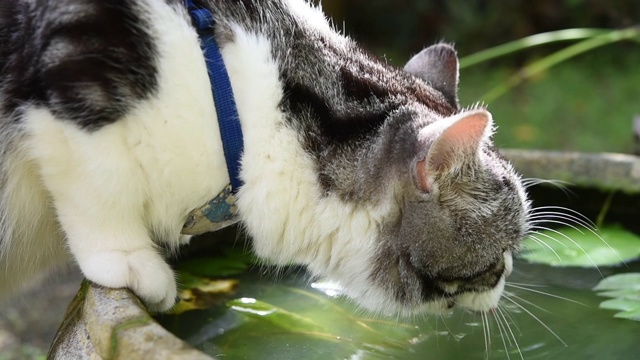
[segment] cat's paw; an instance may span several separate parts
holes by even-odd
[[[119,251],[107,251],[95,253],[84,259],[79,260],[80,266],[85,276],[90,280],[100,285],[113,288],[129,288],[145,303],[150,311],[166,311],[174,305],[177,293],[176,284],[173,272],[159,254],[152,249],[141,249],[133,252]]]
[[[179,240],[179,244],[182,245],[188,245],[193,237],[193,235],[180,235]]]

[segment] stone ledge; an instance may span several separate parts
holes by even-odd
[[[548,180],[559,180],[576,186],[597,188],[603,190],[615,190],[630,194],[640,194],[640,157],[632,155],[613,153],[592,153],[528,150],[505,149],[500,152],[512,162],[515,168],[526,178],[538,178]]]
[[[49,352],[48,359],[149,359],[170,360],[174,359],[195,360],[212,360],[213,358],[193,348],[164,329],[150,316],[140,301],[127,289],[109,289],[84,281],[75,299],[71,302]]]

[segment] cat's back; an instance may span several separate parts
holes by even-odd
[[[96,128],[117,120],[137,101],[147,98],[157,89],[156,48],[150,23],[145,14],[152,10],[145,1],[123,0],[99,1],[83,0],[27,1],[7,0],[0,7],[0,38],[3,46],[0,55],[4,78],[3,89],[6,97],[5,112],[12,112],[17,107],[25,104],[47,107],[56,115],[78,123],[81,127]]]

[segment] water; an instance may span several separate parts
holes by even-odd
[[[240,277],[240,285],[232,298],[256,299],[277,306],[281,314],[270,318],[250,318],[222,305],[205,310],[188,312],[177,316],[166,316],[160,319],[162,324],[187,342],[211,355],[229,359],[519,359],[617,359],[637,359],[640,355],[640,322],[613,318],[615,311],[599,309],[598,304],[605,299],[591,290],[603,276],[624,272],[640,271],[640,261],[626,267],[601,269],[602,275],[596,269],[556,268],[516,261],[516,269],[509,280],[516,286],[507,288],[517,305],[503,299],[502,313],[491,314],[488,318],[490,331],[488,335],[480,315],[458,311],[446,316],[426,316],[414,319],[383,319],[374,317],[359,310],[342,297],[332,297],[308,284],[306,276],[298,268],[288,272],[277,279],[251,272]],[[521,289],[519,284],[525,284],[532,292]]]

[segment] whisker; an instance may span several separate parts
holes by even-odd
[[[523,306],[512,299],[506,298],[504,298],[514,304],[515,306],[519,308],[530,316],[540,324],[556,338],[566,347],[568,347],[568,346],[552,329],[530,311]]]
[[[525,283],[513,282],[510,281],[506,284],[522,286],[528,288],[537,287],[544,288],[548,287],[547,285],[537,284],[529,284]]]
[[[522,336],[523,334],[516,320],[511,313],[509,308],[502,303],[497,305],[500,307],[504,310],[504,313],[515,327],[518,333]],[[510,296],[514,294],[508,293],[504,293],[503,296]]]
[[[440,319],[441,319],[443,324],[447,330],[448,334],[454,338],[455,340],[455,335],[448,326],[444,317],[442,314],[439,314]]]
[[[533,230],[537,229],[548,230],[550,229],[546,227],[541,227],[537,225],[547,223],[557,224],[569,227],[577,231],[582,235],[584,235],[584,232],[574,225],[560,221],[556,220],[552,220],[545,217],[544,221],[539,221],[533,222],[534,225]]]
[[[509,293],[509,297],[512,298],[514,298],[533,307],[534,307],[543,312],[551,314],[551,312],[540,306],[534,303],[519,296],[512,293]]]
[[[562,300],[580,305],[585,306],[587,305],[578,301],[546,292],[538,290],[528,288],[515,283],[505,283],[506,286],[509,286],[518,289],[531,292],[550,297]]]
[[[610,245],[599,233],[596,225],[589,219],[585,216],[574,210],[569,209],[561,207],[557,207],[557,208],[571,212],[578,215],[580,219],[584,219],[582,223],[576,223],[581,225],[587,229],[591,233],[595,236],[603,243],[612,251],[614,252],[622,264],[626,265],[626,262],[621,258],[619,253],[614,249]],[[535,220],[533,229],[540,228],[536,225],[541,219],[533,219]],[[549,208],[556,208],[554,207],[546,207]],[[565,223],[564,225],[571,226]],[[576,229],[578,231],[582,233],[580,230]],[[587,223],[590,226],[586,226]],[[536,209],[541,209],[540,207]],[[552,220],[548,222],[553,222]],[[571,227],[575,229],[572,225]],[[558,223],[562,224],[561,222]]]
[[[587,257],[591,263],[596,269],[599,273],[602,278],[603,275],[596,263],[593,260],[589,253],[578,243],[565,234],[561,232],[554,229],[543,227],[539,227],[540,230],[544,230],[552,232],[561,236],[567,239],[568,240],[581,250]],[[582,233],[579,229],[578,232]],[[543,234],[541,233],[537,233],[541,235]]]
[[[487,327],[488,322],[487,315],[483,312],[482,311],[481,316],[482,323],[485,349],[485,359],[489,359],[489,335],[487,330],[488,326]]]
[[[542,206],[532,209],[531,215],[535,214],[542,210],[557,211],[564,214],[571,214],[576,217],[581,219],[585,222],[589,224],[594,228],[597,228],[596,224],[590,219],[588,217],[577,211],[566,207],[554,206]]]
[[[567,214],[555,212],[549,212],[545,211],[543,212],[535,213],[528,218],[530,222],[537,223],[544,219],[550,219],[548,218],[557,219],[561,219],[571,221],[574,223],[589,229],[593,231],[597,231],[597,227],[594,225],[588,223],[581,219],[570,214]]]
[[[517,350],[520,356],[521,360],[525,360],[514,333],[511,328],[508,321],[504,315],[504,314],[500,306],[496,307],[498,313],[502,318],[504,320],[504,324],[508,330],[514,343]]]
[[[498,328],[503,345],[505,350],[505,354],[506,354],[508,360],[510,360],[510,356],[508,348],[507,343],[505,340],[505,336],[504,335],[502,326],[500,318],[498,316],[494,316],[495,321],[496,319],[496,324]],[[495,310],[494,313],[495,315]]]
[[[565,247],[566,248],[568,248],[568,246],[563,242],[547,234],[539,232],[540,231],[535,231],[531,233],[534,234],[537,236],[542,236],[549,239],[554,241],[559,244]]]
[[[552,247],[542,240],[537,237],[537,236],[530,234],[529,237],[530,238],[538,244],[542,246],[546,246],[558,259],[560,261],[562,261],[562,259],[559,255]]]
[[[549,179],[533,178],[528,178],[526,179],[522,179],[521,182],[525,188],[530,188],[528,187],[546,184],[552,185],[562,190],[565,194],[569,193],[574,195],[573,191],[569,190],[566,186],[573,185],[572,183],[566,181]]]

